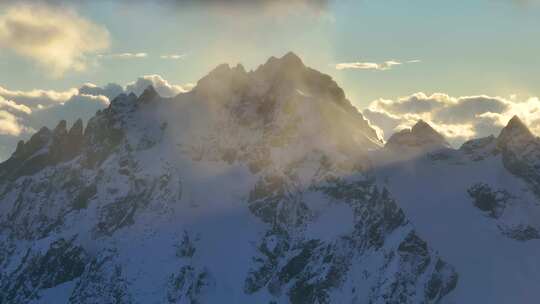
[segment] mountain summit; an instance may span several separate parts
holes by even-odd
[[[423,120],[419,120],[411,129],[405,129],[394,134],[390,137],[386,144],[386,147],[392,150],[400,150],[406,149],[413,150],[417,152],[427,152],[444,148],[449,148],[450,146],[444,137]]]
[[[508,123],[501,131],[497,139],[497,143],[499,147],[505,147],[509,146],[524,145],[530,142],[535,140],[536,138],[525,124],[521,120],[517,115],[511,118]]]

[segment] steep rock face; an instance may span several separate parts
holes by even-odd
[[[502,130],[497,139],[497,148],[501,151],[504,165],[512,173],[526,180],[531,186],[536,195],[540,198],[540,139],[534,136],[518,117],[514,116],[509,122],[507,126]]]
[[[345,98],[342,90],[327,76],[306,67],[296,55],[288,54],[281,59],[273,58],[253,72],[247,72],[241,67],[220,66],[200,81],[194,90],[171,99],[160,98],[151,87],[138,98],[134,95],[120,95],[91,119],[83,133],[82,122],[78,122],[68,131],[64,121],[53,131],[43,129],[3,164],[0,184],[0,298],[12,303],[44,302],[65,303],[220,303],[224,302],[301,303],[367,303],[435,303],[447,296],[457,285],[457,275],[452,266],[443,261],[416,232],[389,193],[376,185],[368,172],[370,165],[366,150],[379,147],[381,142],[367,122]],[[38,155],[44,155],[45,161],[31,170],[21,169]]]

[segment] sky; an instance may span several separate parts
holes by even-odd
[[[540,100],[540,0],[379,1],[359,0],[276,0],[231,0],[177,0],[17,1],[3,0],[0,5],[0,160],[9,154],[18,139],[26,139],[42,125],[53,126],[60,119],[88,118],[118,93],[124,91],[140,92],[143,85],[154,84],[162,95],[174,95],[187,90],[211,69],[222,63],[242,63],[247,69],[254,69],[272,56],[281,56],[291,50],[299,55],[307,65],[332,76],[345,91],[348,98],[387,137],[400,128],[409,127],[420,118],[426,120],[457,145],[467,139],[494,133],[513,115],[518,114],[535,132],[540,133]]]

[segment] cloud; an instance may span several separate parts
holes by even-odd
[[[20,136],[19,135],[25,130],[25,127],[20,124],[19,120],[16,116],[9,112],[8,111],[0,110],[0,135]]]
[[[120,94],[124,92],[124,88],[120,85],[115,83],[110,83],[104,86],[105,87],[100,87],[94,84],[90,83],[86,83],[78,89],[80,94],[97,96],[104,96],[111,100]]]
[[[134,93],[139,96],[148,86],[152,85],[159,94],[164,97],[172,97],[184,92],[188,91],[190,88],[178,85],[171,84],[160,76],[158,75],[146,75],[138,78],[136,81],[127,85],[125,91]]]
[[[104,54],[100,54],[99,53],[98,58],[111,59],[140,59],[148,57],[148,54],[143,52],[135,53],[125,52],[127,53],[120,53]]]
[[[8,49],[19,55],[33,60],[53,77],[60,77],[67,71],[83,71],[87,65],[87,55],[106,49],[109,45],[109,34],[106,28],[97,25],[85,19],[72,10],[62,7],[55,7],[43,4],[14,4],[8,7],[0,17],[0,47]]]
[[[374,70],[383,71],[392,69],[394,66],[398,66],[407,63],[418,63],[422,61],[418,60],[412,60],[404,62],[404,63],[392,60],[391,60],[380,63],[368,62],[357,62],[339,63],[334,66],[338,70],[354,69],[369,70]]]
[[[30,114],[32,113],[32,110],[28,107],[26,105],[18,104],[10,100],[7,100],[0,96],[0,110],[5,110],[9,112],[17,112],[21,113]]]
[[[74,88],[64,91],[44,90],[38,89],[26,91],[15,90],[11,90],[0,86],[0,96],[8,100],[12,100],[18,104],[24,105],[30,108],[42,108],[54,105],[61,104],[69,100],[74,95],[78,94],[78,90]]]
[[[187,55],[185,54],[170,54],[168,55],[161,55],[160,58],[163,59],[170,59],[177,60],[182,59]]]
[[[512,98],[493,97],[485,95],[456,97],[440,93],[428,95],[424,93],[418,93],[393,100],[378,99],[374,101],[362,112],[369,120],[383,131],[386,138],[398,130],[410,127],[415,124],[420,118],[431,124],[434,128],[447,137],[452,144],[458,145],[466,140],[477,137],[482,137],[490,135],[497,135],[513,115],[518,115],[524,122],[528,124],[533,132],[540,135],[540,100],[536,98],[530,98],[523,100]]]

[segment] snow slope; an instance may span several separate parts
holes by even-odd
[[[14,155],[0,166],[0,303],[234,303],[436,303],[448,296],[458,283],[458,274],[423,240],[387,190],[377,185],[370,171],[372,165],[367,153],[383,146],[376,132],[346,98],[343,92],[331,78],[305,66],[296,55],[290,53],[281,58],[272,58],[254,71],[246,72],[242,66],[219,66],[200,81],[192,91],[172,98],[162,98],[150,87],[140,95],[120,95],[90,120],[83,132],[79,121],[69,131],[64,121],[54,130],[43,129],[27,142],[19,144]]]
[[[376,173],[380,185],[388,188],[418,230],[419,235],[440,252],[442,257],[454,266],[459,275],[459,283],[453,293],[442,302],[449,303],[536,303],[540,297],[540,291],[537,287],[540,280],[540,213],[540,198],[538,194],[540,143],[515,116],[497,138],[491,137],[466,142],[459,150],[444,149],[422,155],[406,161],[390,162],[386,159],[391,152],[384,151],[372,157],[381,165],[377,166]]]

